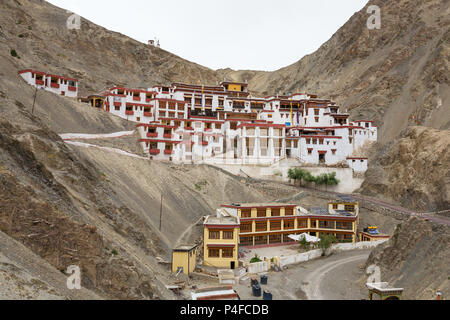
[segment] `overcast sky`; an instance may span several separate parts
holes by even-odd
[[[97,24],[145,43],[150,39],[158,38],[162,48],[183,58],[213,69],[228,68],[273,71],[291,64],[299,60],[305,55],[314,52],[336,32],[354,13],[360,10],[367,4],[368,0],[160,0],[49,0],[53,4],[76,13]]]

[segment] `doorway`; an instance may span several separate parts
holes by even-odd
[[[233,271],[235,268],[235,261],[232,261],[230,264],[230,267]]]

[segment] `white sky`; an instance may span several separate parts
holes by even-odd
[[[299,60],[305,55],[314,52],[336,32],[354,13],[360,10],[367,4],[368,0],[157,0],[48,0],[52,4],[74,12],[97,24],[145,43],[150,39],[159,38],[162,48],[183,58],[213,69],[224,68],[273,71],[291,64]]]

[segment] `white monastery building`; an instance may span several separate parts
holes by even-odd
[[[139,141],[144,151],[151,159],[172,161],[178,163],[241,164],[261,164],[270,165],[287,158],[297,159],[300,164],[332,165],[344,162],[357,173],[367,171],[367,158],[357,156],[360,148],[366,144],[377,140],[377,127],[369,120],[350,121],[349,114],[340,112],[340,107],[333,101],[326,99],[319,99],[316,95],[297,93],[287,96],[270,96],[263,98],[254,97],[248,92],[247,83],[223,82],[219,85],[209,86],[175,83],[170,86],[156,86],[145,90],[120,87],[114,87],[100,94],[90,96],[84,101],[89,101],[91,105],[136,123],[140,137]],[[78,80],[31,70],[23,70],[18,73],[30,84],[66,96],[77,96],[78,88]]]
[[[48,74],[46,73],[29,69],[18,71],[18,74],[29,84],[39,89],[43,89],[54,93],[59,95],[71,97],[78,97],[78,80],[73,78],[69,78],[57,75]]]
[[[247,84],[224,82],[217,86],[205,86],[174,83],[169,87],[156,86],[146,90],[115,87],[96,97],[103,97],[103,103],[99,107],[128,120],[138,122],[137,127],[141,137],[140,142],[145,152],[153,159],[169,160],[174,162],[224,164],[272,164],[285,158],[295,158],[305,164],[321,164],[332,165],[341,162],[347,163],[356,172],[364,172],[367,168],[367,158],[351,156],[366,143],[377,141],[377,128],[369,121],[350,122],[348,113],[341,113],[338,106],[330,100],[320,99],[313,95],[300,93],[287,96],[271,96],[263,98],[253,98],[247,90]]]

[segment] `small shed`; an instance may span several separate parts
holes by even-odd
[[[197,245],[188,245],[184,244],[178,246],[172,250],[172,272],[176,273],[178,272],[182,272],[187,275],[195,270],[196,266],[196,255]]]

